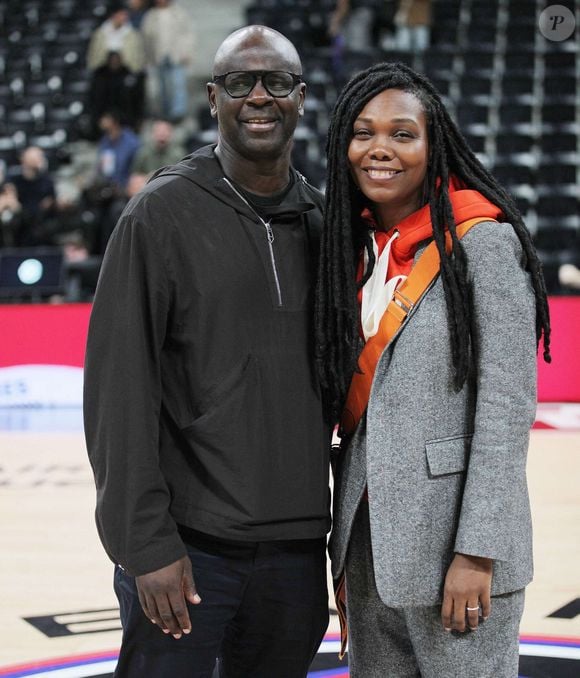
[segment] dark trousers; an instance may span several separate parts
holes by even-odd
[[[328,599],[326,577],[326,543],[324,539],[258,543],[249,552],[228,556],[187,545],[188,554],[192,562],[193,574],[202,603],[196,606],[188,605],[192,628],[191,633],[177,640],[163,632],[146,618],[140,606],[134,579],[117,567],[115,571],[115,591],[119,600],[124,635],[115,678],[211,678],[217,663],[219,678],[305,678],[328,625]]]

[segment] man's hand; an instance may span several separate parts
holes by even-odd
[[[493,563],[491,559],[475,556],[466,555],[457,553],[454,558],[446,575],[441,616],[443,625],[446,631],[455,630],[461,632],[466,631],[466,618],[469,629],[474,630],[478,629],[480,609],[483,620],[488,619],[491,609],[491,602],[490,597]]]
[[[136,577],[136,584],[140,603],[145,614],[152,622],[156,624],[167,634],[171,633],[175,639],[180,639],[183,633],[188,634],[191,630],[191,624],[187,608],[186,600],[195,605],[201,603],[201,599],[197,593],[192,573],[191,560],[186,556],[168,566],[147,574]]]

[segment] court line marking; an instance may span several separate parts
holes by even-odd
[[[105,652],[58,658],[3,668],[0,668],[0,678],[83,678],[113,673],[117,662],[118,650],[113,650]],[[570,637],[538,635],[525,635],[520,637],[519,653],[523,656],[534,656],[564,659],[580,660],[580,637]],[[338,634],[330,634],[322,641],[319,651],[324,654],[338,652],[340,645]],[[348,678],[348,673],[342,668],[311,672],[309,678]]]

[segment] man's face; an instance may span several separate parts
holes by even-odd
[[[112,130],[114,125],[114,121],[110,115],[104,114],[106,115],[102,115],[98,122],[100,130],[105,134],[109,134]]]
[[[232,98],[226,91],[223,84],[208,83],[208,94],[212,116],[217,117],[220,137],[220,145],[228,147],[232,152],[250,160],[257,161],[276,158],[289,151],[293,134],[299,118],[303,111],[305,88],[304,83],[298,83],[287,97],[274,97],[265,88],[259,77],[254,87],[246,96],[239,98]],[[296,73],[298,66],[291,56],[285,54],[284,49],[277,49],[274,43],[257,39],[244,45],[229,58],[223,60],[215,69],[214,77],[233,71],[282,71]]]
[[[125,10],[119,10],[112,15],[111,20],[115,28],[120,28],[128,22],[129,18],[128,12]]]
[[[156,121],[152,128],[152,137],[155,147],[164,148],[171,142],[172,136],[172,128],[170,124],[164,121]]]
[[[46,169],[46,158],[42,150],[37,147],[29,147],[22,153],[21,164],[23,169],[28,172],[35,173],[43,171]]]

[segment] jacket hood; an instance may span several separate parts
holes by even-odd
[[[208,145],[183,158],[180,162],[174,165],[161,168],[150,178],[149,183],[161,178],[171,176],[180,176],[195,184],[246,217],[255,220],[256,214],[244,200],[232,187],[225,175],[214,153],[215,145]],[[279,208],[269,208],[268,213],[278,221],[295,218],[296,214],[300,214],[315,209],[316,205],[312,200],[311,188],[301,174],[291,167],[290,170],[294,177],[294,185],[290,191],[287,198]]]

